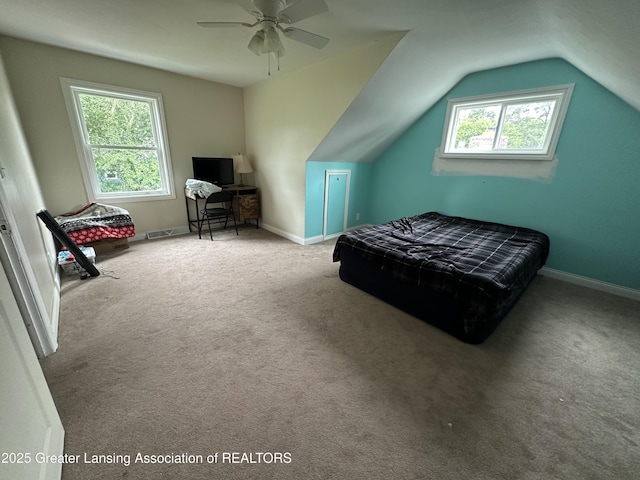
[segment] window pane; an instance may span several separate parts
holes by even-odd
[[[556,102],[556,100],[549,100],[509,105],[506,109],[503,129],[499,148],[512,150],[516,149],[541,150],[545,148],[545,143]]]
[[[148,102],[131,100],[81,93],[79,97],[88,136],[87,142],[92,145],[155,147],[155,143],[152,125],[151,109]]]
[[[487,151],[492,149],[501,107],[499,104],[479,107],[465,107],[457,109],[456,122],[456,132],[453,144],[451,148],[457,151]]]
[[[144,192],[149,191],[154,192],[162,189],[157,151],[146,150],[113,149],[101,148],[91,148],[95,164],[101,193],[114,192]]]

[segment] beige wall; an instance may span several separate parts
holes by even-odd
[[[44,321],[57,322],[57,301],[59,297],[59,285],[57,279],[57,263],[55,247],[51,234],[36,216],[37,212],[44,208],[44,203],[26,142],[23,133],[2,62],[3,58],[0,51],[0,163],[3,170],[3,176],[0,180],[1,193],[0,198],[7,215],[13,217],[15,224],[10,226],[19,230],[13,233],[24,247],[25,258],[20,259],[32,271],[44,304],[45,312],[41,312]]]
[[[253,177],[260,188],[262,224],[282,234],[302,239],[304,235],[305,162],[402,37],[398,34],[378,42],[288,74],[275,75],[264,82],[244,89],[219,84],[136,65],[8,37],[0,36],[0,49],[47,209],[56,214],[72,211],[88,203],[69,120],[60,85],[60,76],[156,92],[163,95],[177,199],[171,200],[118,203],[131,213],[138,233],[187,225],[182,189],[186,178],[191,176],[191,155],[226,155],[246,151],[256,171]]]
[[[0,37],[0,50],[41,187],[46,207],[53,215],[75,210],[89,202],[81,176],[80,166],[60,83],[60,77],[65,77],[161,93],[163,96],[176,194],[176,198],[171,200],[117,203],[131,213],[137,232],[144,232],[186,226],[186,217],[183,190],[185,180],[192,175],[191,157],[201,155],[231,155],[245,149],[243,98],[242,89],[109,59],[7,37]]]
[[[300,241],[304,236],[305,182],[305,162],[395,46],[404,34],[398,34],[367,46],[287,74],[277,75],[261,83],[245,88],[244,99],[247,145],[247,152],[255,170],[256,183],[260,187],[262,220],[265,227]]]

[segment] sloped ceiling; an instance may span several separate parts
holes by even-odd
[[[640,111],[640,14],[640,2],[635,0],[617,0],[606,2],[595,0],[540,0],[536,2],[476,2],[472,8],[460,9],[460,2],[452,2],[431,13],[428,25],[410,31],[403,39],[310,157],[311,161],[372,161],[388,147],[391,143],[461,79],[469,73],[534,60],[553,57],[564,58]]]
[[[400,31],[408,32],[375,75],[312,155],[311,160],[365,161],[374,159],[378,154],[459,80],[470,72],[537,59],[557,56],[565,59],[608,88],[636,108],[640,107],[640,0],[325,0],[330,11],[300,22],[294,26],[331,38],[330,44],[321,51],[286,40],[286,54],[272,78],[374,41]],[[206,29],[195,26],[195,21],[252,21],[252,17],[232,0],[0,0],[0,34],[36,41],[242,87],[268,80],[266,58],[253,55],[246,47],[252,32],[246,28]]]

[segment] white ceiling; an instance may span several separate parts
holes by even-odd
[[[256,28],[203,28],[196,25],[196,21],[236,21],[253,23],[254,17],[232,0],[0,0],[0,33],[12,36],[140,64],[242,87],[267,79],[267,56],[257,57],[246,48]],[[424,0],[396,2],[402,6],[396,13],[390,7],[394,2],[375,0],[326,0],[329,11],[299,22],[293,26],[330,38],[329,44],[323,49],[319,50],[289,39],[283,39],[286,52],[280,63],[280,72],[287,72],[371,42],[399,30],[408,30],[420,24],[426,10]]]
[[[401,31],[409,31],[313,155],[314,159],[336,159],[339,152],[348,159],[371,159],[466,74],[480,70],[553,56],[564,58],[640,110],[640,0],[326,0],[329,11],[297,23],[293,26],[330,38],[329,44],[322,51],[284,38],[286,54],[280,61],[280,73],[294,70]],[[200,28],[196,21],[253,21],[253,17],[232,0],[0,0],[0,33],[242,87],[267,80],[267,58],[255,56],[246,47],[255,29],[239,28]]]
[[[418,30],[423,36],[425,49],[459,49],[462,38],[473,54],[485,56],[491,53],[474,51],[473,37],[483,40],[496,35],[504,40],[505,27],[514,38],[541,29],[550,33],[549,41],[567,40],[586,54],[610,64],[634,62],[637,74],[639,61],[640,0],[326,0],[329,11],[299,22],[294,26],[331,38],[329,45],[321,51],[285,38],[286,55],[281,60],[281,72],[291,71],[399,31]],[[253,17],[232,0],[0,0],[0,33],[21,38],[163,69],[242,87],[266,79],[266,56],[257,57],[246,48],[254,29],[242,28],[200,28],[196,21],[254,21]],[[469,51],[450,51],[452,55],[467,58]],[[409,51],[412,56],[419,58],[419,52]],[[504,50],[512,49],[505,41]]]

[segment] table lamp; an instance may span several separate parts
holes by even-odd
[[[251,173],[254,171],[251,165],[244,155],[240,153],[233,156],[234,164],[234,172],[240,174],[240,184],[237,186],[245,186],[243,178],[243,175],[247,173]]]

